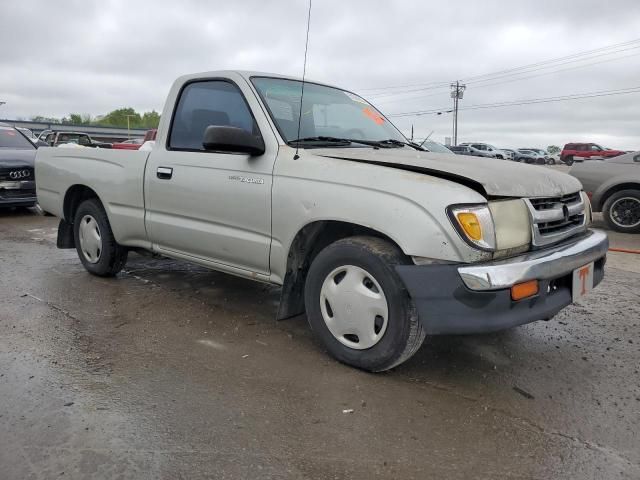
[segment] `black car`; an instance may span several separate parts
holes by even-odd
[[[34,207],[37,201],[36,195],[34,167],[35,163],[36,147],[26,136],[12,126],[0,122],[0,207]]]

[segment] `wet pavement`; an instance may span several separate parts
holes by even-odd
[[[73,251],[55,248],[56,219],[18,210],[0,213],[0,479],[198,479],[211,478],[344,479],[507,478],[512,479],[640,478],[640,258],[634,254],[611,253],[605,281],[583,301],[564,310],[556,318],[490,335],[430,338],[410,362],[383,374],[368,374],[335,362],[313,341],[303,316],[281,322],[274,321],[279,289],[166,259],[131,255],[125,272],[112,280],[87,275]],[[640,238],[614,234],[611,243],[640,248]]]

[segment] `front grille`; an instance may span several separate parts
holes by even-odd
[[[556,243],[585,230],[586,226],[585,203],[580,192],[576,192],[571,194],[555,197],[531,198],[526,200],[532,220],[532,242],[534,247],[541,247]]]
[[[31,167],[13,167],[9,168],[5,167],[0,169],[0,181],[33,181],[35,178],[34,173],[34,169]]]
[[[547,210],[552,209],[559,203],[563,204],[567,204],[576,203],[581,201],[581,197],[579,192],[574,193],[558,197],[536,198],[530,198],[529,201],[535,210]]]

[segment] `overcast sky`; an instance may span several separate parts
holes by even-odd
[[[161,109],[172,80],[181,74],[218,69],[249,69],[301,76],[302,69],[307,7],[307,1],[236,0],[231,3],[213,0],[99,0],[23,0],[4,3],[0,20],[0,100],[8,103],[0,108],[0,118],[27,118],[37,115],[61,117],[73,112],[97,115],[128,105],[140,111]],[[387,114],[451,107],[448,88],[415,91],[393,96],[404,89],[368,90],[373,88],[412,85],[403,90],[415,90],[424,84],[461,79],[526,65],[640,38],[640,0],[622,0],[432,1],[313,0],[307,77],[358,91]],[[640,93],[546,104],[464,111],[460,114],[459,141],[485,141],[503,147],[542,147],[574,141],[596,141],[613,148],[640,149]],[[623,52],[599,56],[585,63],[601,62],[576,69],[573,63],[560,66],[564,72],[535,71],[546,75],[494,85],[470,84],[460,106],[628,88],[640,86],[640,43]],[[442,142],[451,135],[452,115],[392,118],[407,135],[413,123],[417,138],[434,131],[432,138]]]

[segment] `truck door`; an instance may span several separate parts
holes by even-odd
[[[268,148],[262,156],[251,156],[247,154],[205,151],[202,144],[205,129],[211,125],[240,127],[256,135],[263,135],[241,90],[229,79],[196,81],[186,84],[179,95],[167,137],[150,155],[145,174],[145,186],[146,228],[154,250],[214,264],[223,269],[269,274],[269,254],[271,238],[271,196],[272,172],[278,147]]]

